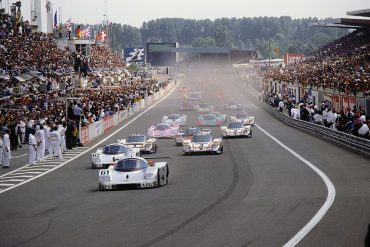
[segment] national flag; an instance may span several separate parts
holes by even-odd
[[[57,11],[55,11],[54,18],[54,28],[58,28],[57,17]]]
[[[79,24],[75,30],[75,34],[77,39],[80,39],[81,37],[81,27]]]
[[[101,35],[98,31],[95,36],[96,41],[97,40],[101,40]]]
[[[81,31],[81,34],[82,38],[89,38],[90,36],[90,26],[87,27],[87,28]]]
[[[278,47],[277,47],[275,49],[274,47],[274,52],[277,56],[278,55],[280,51]]]
[[[106,30],[103,30],[100,35],[100,38],[101,42],[106,42],[107,38],[107,34]]]
[[[71,24],[71,19],[68,19],[66,23],[65,24],[65,28],[67,31],[71,31],[71,27],[72,23]]]

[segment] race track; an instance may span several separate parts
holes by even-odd
[[[249,87],[234,80],[230,75],[212,75],[210,80],[185,75],[181,83],[195,91],[204,90],[205,98],[201,101],[215,104],[217,110],[227,113],[229,118],[231,111],[225,111],[222,106],[233,99],[238,103],[243,103],[250,114],[255,116],[258,127],[253,127],[253,137],[244,139],[226,139],[222,155],[204,155],[182,156],[181,147],[176,146],[173,139],[160,139],[158,153],[150,156],[169,156],[170,180],[168,185],[154,189],[107,191],[98,191],[98,170],[91,169],[91,151],[51,173],[11,190],[0,194],[0,246],[193,246],[283,246],[311,220],[327,199],[327,188],[323,180],[309,167],[275,142],[260,129],[265,130],[325,173],[334,185],[336,190],[335,201],[317,225],[299,242],[298,246],[363,246],[370,221],[370,163],[368,159],[284,125],[259,107],[258,103],[246,93]],[[136,132],[146,134],[149,126],[160,122],[164,114],[176,113],[183,95],[176,89],[163,101],[105,142],[107,144]],[[196,125],[197,112],[183,112],[188,115],[188,126]],[[14,161],[16,167],[26,163],[27,156]],[[220,92],[226,92],[226,97],[220,100],[215,96]],[[219,128],[212,128],[213,136],[220,136]],[[94,145],[97,140],[87,146]]]

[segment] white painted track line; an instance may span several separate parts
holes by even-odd
[[[322,171],[309,161],[304,158],[300,155],[285,145],[258,125],[255,124],[256,127],[273,140],[282,147],[289,152],[298,159],[308,166],[317,174],[318,174],[325,184],[327,188],[327,197],[324,204],[321,207],[316,213],[312,219],[282,247],[287,247],[296,246],[321,220],[329,209],[333,203],[335,199],[336,191],[334,186],[330,179]]]
[[[14,178],[31,178],[35,176],[25,175],[14,175],[16,176],[11,175],[3,178],[0,178],[0,182],[1,181],[5,179]]]
[[[7,182],[22,182],[26,180],[27,179],[4,179],[6,180],[1,180],[0,183]]]
[[[8,187],[16,185],[14,184],[1,184],[0,182],[0,186],[5,186]],[[5,189],[4,188],[4,190],[5,190]]]
[[[68,160],[67,160],[51,169],[36,176],[25,181],[8,188],[4,189],[0,191],[0,194],[18,187],[24,184],[32,181],[51,172],[64,166],[74,160],[91,151],[100,145],[125,128],[131,124],[147,112],[156,106],[164,100],[177,88],[178,84],[175,84],[175,85],[163,98],[159,100],[139,114],[132,119],[121,127],[94,145],[90,147],[81,147],[76,150],[82,149],[80,153],[77,155]],[[23,175],[32,172],[26,172],[22,173],[20,170],[30,165],[26,165],[8,173],[2,175],[0,178],[7,176],[11,174],[16,175]]]

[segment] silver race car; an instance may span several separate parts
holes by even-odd
[[[235,116],[231,116],[230,118],[231,122],[240,122],[244,124],[245,125],[251,125],[253,126],[255,122],[255,120],[254,116],[250,116],[245,112],[240,112]]]
[[[134,134],[127,137],[129,138],[126,139],[121,139],[117,140],[117,142],[125,145],[130,148],[139,148],[142,154],[145,153],[156,153],[158,149],[157,140],[154,138],[147,138],[145,135],[141,134]]]
[[[140,156],[140,149],[138,148],[130,148],[123,144],[119,143],[113,143],[115,144],[110,144],[98,149],[95,153],[92,153],[92,168],[106,168],[114,164],[120,159],[127,157]]]
[[[163,116],[162,121],[163,124],[176,125],[182,126],[186,126],[187,116],[188,115],[171,114],[169,115],[167,115]]]
[[[212,112],[214,110],[214,106],[206,103],[202,103],[194,106],[194,110],[200,113],[205,113]]]
[[[144,188],[157,187],[168,184],[169,169],[167,162],[155,162],[151,160],[148,161],[140,157],[128,157],[118,161],[114,166],[110,166],[108,169],[99,170],[99,190],[108,190],[124,188]]]
[[[210,134],[199,134],[201,135],[197,135],[193,136],[191,140],[184,140],[183,143],[183,154],[185,155],[189,155],[195,153],[204,153],[221,154],[223,151],[223,142],[222,138],[215,138],[214,140]]]
[[[252,137],[252,133],[251,126],[249,125],[244,125],[243,123],[239,122],[232,122],[234,123],[229,123],[228,126],[221,126],[221,134],[223,138],[236,137]]]

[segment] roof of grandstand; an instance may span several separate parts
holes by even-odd
[[[364,17],[362,18],[347,18],[349,17],[344,18],[340,18],[336,19],[333,23],[322,23],[320,22],[314,23],[311,25],[322,27],[330,27],[339,28],[356,29],[369,28],[370,26],[370,19],[367,17],[370,17],[370,9],[366,9],[362,10],[352,11],[346,13],[347,15]]]
[[[362,10],[350,11],[346,13],[348,15],[355,16],[370,17],[370,9],[364,9]]]

